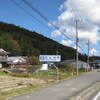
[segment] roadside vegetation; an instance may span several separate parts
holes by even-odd
[[[34,91],[35,91],[40,88],[46,87],[57,82],[57,73],[55,69],[51,69],[46,71],[42,71],[31,73],[10,73],[10,74],[2,72],[1,70],[0,73],[0,100],[5,100],[7,98],[23,94],[28,93]],[[59,71],[59,80],[65,80],[70,78],[74,76],[76,76],[76,71],[61,69]],[[85,72],[86,71],[82,70],[78,73],[82,74],[85,73]]]
[[[68,64],[58,65],[59,69],[59,71],[58,71],[54,68],[50,68],[50,69],[43,71],[37,69],[41,69],[40,68],[41,63],[39,61],[37,57],[33,56],[32,57],[28,57],[27,60],[27,65],[26,65],[28,69],[26,69],[30,72],[26,73],[7,73],[4,69],[4,73],[3,70],[0,70],[0,100],[5,100],[7,98],[23,94],[31,92],[41,88],[46,87],[59,81],[69,79],[75,76],[76,76],[76,70],[74,66],[70,64]],[[79,69],[79,74],[81,74],[85,73],[85,70],[81,69],[80,71]],[[31,68],[30,66],[31,64]]]

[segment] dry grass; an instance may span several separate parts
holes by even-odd
[[[36,78],[38,79],[34,78],[19,78],[7,75],[0,75],[0,100],[2,100],[6,98],[20,94],[26,93],[37,89],[43,87],[44,87],[50,83],[51,81],[52,80],[49,81],[43,80]]]

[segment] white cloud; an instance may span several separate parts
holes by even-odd
[[[90,54],[93,55],[98,55],[100,53],[98,51],[93,48],[91,49],[90,50]]]
[[[73,41],[69,40],[68,41],[64,40],[62,40],[61,43],[62,44],[66,46],[71,46],[69,45],[73,44]]]
[[[78,49],[79,53],[81,50],[81,48],[79,46]],[[74,46],[74,49],[76,49],[76,46]]]
[[[100,38],[99,39],[98,33],[94,32],[96,31],[89,33],[91,32],[85,31],[80,31],[78,32],[82,34],[79,34],[80,41],[81,40],[87,42],[88,39],[91,43],[92,44],[97,44],[97,42]]]
[[[89,41],[93,44],[97,44],[100,39],[100,37],[99,32],[98,32],[100,28],[99,29],[100,23],[100,12],[99,14],[100,8],[100,0],[66,0],[60,7],[59,9],[63,12],[57,17],[59,18],[55,21],[54,22],[59,28],[62,31],[66,32],[67,35],[71,35],[74,39],[75,37],[75,19],[81,19],[83,20],[78,23],[78,31],[80,40],[84,41],[91,40]],[[54,33],[58,33],[59,35],[59,32],[54,31]]]

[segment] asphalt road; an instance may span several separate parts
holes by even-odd
[[[76,77],[72,79],[61,82],[46,88],[44,88],[32,93],[20,96],[12,98],[13,99],[8,99],[11,100],[66,100],[70,98],[70,97],[75,95],[86,89],[88,87],[89,87],[95,83],[99,81],[100,81],[100,72],[95,71],[93,72],[87,73],[87,74]]]

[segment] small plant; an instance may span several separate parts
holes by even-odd
[[[16,84],[19,86],[23,85],[23,82],[20,82]]]
[[[0,70],[0,75],[6,75],[8,74]]]
[[[11,76],[18,77],[23,77],[27,78],[31,77],[31,75],[26,73],[10,73]]]
[[[74,66],[72,64],[66,63],[61,66],[65,69],[63,70],[65,70],[69,72],[74,72],[75,70]]]

